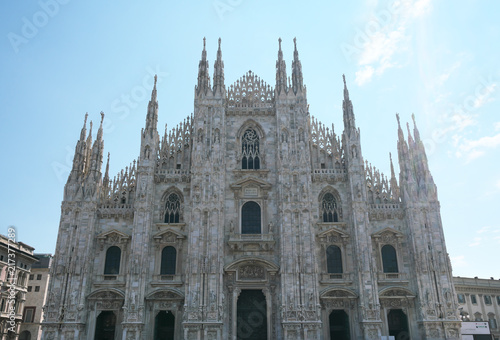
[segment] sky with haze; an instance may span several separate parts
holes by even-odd
[[[390,176],[389,153],[397,160],[397,112],[405,125],[414,113],[427,153],[430,169],[438,189],[444,232],[455,276],[490,278],[500,279],[500,220],[496,214],[500,204],[500,112],[499,108],[500,56],[500,2],[492,0],[317,1],[208,0],[204,1],[98,1],[56,0],[25,1],[5,0],[0,3],[0,129],[2,194],[0,198],[0,233],[6,234],[9,226],[16,226],[19,240],[32,246],[40,253],[54,253],[64,188],[72,163],[74,150],[86,112],[94,123],[94,138],[100,118],[99,112],[104,111],[104,153],[111,153],[110,176],[114,176],[137,157],[154,75],[158,74],[159,132],[162,136],[165,124],[173,128],[193,111],[194,90],[204,36],[206,40],[211,78],[218,40],[221,36],[226,87],[251,70],[274,88],[278,40],[280,36],[289,76],[293,57],[293,38],[296,37],[311,114],[340,134],[343,128],[342,116],[343,74],[345,74],[361,137],[363,158]]]

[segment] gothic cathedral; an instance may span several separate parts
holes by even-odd
[[[402,128],[398,128],[399,181],[392,165],[389,179],[364,160],[352,105],[344,78],[343,131],[340,135],[310,116],[299,55],[295,44],[290,81],[279,42],[274,89],[251,71],[226,88],[220,40],[211,84],[205,45],[200,62],[192,115],[160,138],[157,130],[158,112],[156,78],[140,138],[140,157],[111,180],[109,176],[109,153],[104,176],[101,172],[104,154],[102,120],[95,141],[86,127],[87,116],[76,146],[72,170],[65,186],[57,244],[45,312],[43,339],[121,339],[125,340],[176,339],[261,339],[378,339],[392,335],[397,339],[460,339],[460,326],[450,263],[446,250],[436,188],[429,170],[425,151],[416,125],[405,137]]]

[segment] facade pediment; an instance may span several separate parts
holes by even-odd
[[[130,240],[131,236],[116,230],[115,229],[102,233],[97,236],[98,243],[100,244],[100,249],[103,250],[105,245],[123,245],[127,244]]]
[[[270,183],[261,179],[253,177],[248,177],[238,181],[231,185],[232,190],[241,190],[241,188],[250,187],[256,187],[260,188],[264,190],[270,190],[272,186]]]
[[[378,239],[385,240],[393,240],[397,241],[402,239],[405,236],[401,232],[395,229],[388,227],[377,232],[372,234],[372,238],[376,239],[377,241]]]
[[[354,299],[358,297],[355,293],[347,289],[338,288],[334,288],[332,289],[327,289],[320,293],[320,298],[324,299],[325,298],[340,298],[344,299],[346,298],[350,299]]]
[[[146,300],[180,300],[184,299],[184,294],[181,292],[175,289],[160,289],[152,292],[148,295],[146,296]]]
[[[379,292],[379,297],[382,298],[399,298],[403,297],[408,298],[415,298],[415,294],[410,291],[407,289],[399,287],[388,287]]]
[[[247,258],[242,258],[229,264],[224,267],[224,271],[228,272],[231,271],[236,271],[240,266],[245,265],[256,265],[264,267],[267,271],[272,272],[278,272],[279,270],[279,266],[278,266],[272,262],[265,260],[261,258],[253,257],[245,257]]]
[[[162,231],[153,236],[153,238],[157,246],[161,245],[162,244],[169,244],[178,243],[185,239],[187,237],[186,236],[177,230],[176,230],[172,228],[168,228],[168,229]]]
[[[109,288],[107,289],[102,289],[92,292],[88,297],[89,300],[113,300],[124,299],[125,297],[125,293],[120,290],[113,288]]]

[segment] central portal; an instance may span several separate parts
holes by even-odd
[[[173,340],[174,338],[175,322],[175,318],[171,311],[160,311],[157,315],[155,319],[155,329],[154,340]]]
[[[267,331],[267,309],[265,296],[261,290],[242,290],[237,301],[237,340],[268,340]]]

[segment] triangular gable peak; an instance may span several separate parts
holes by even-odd
[[[235,183],[231,185],[231,189],[233,190],[236,195],[243,197],[261,197],[266,195],[268,191],[272,188],[271,184],[263,180],[253,177],[240,180]]]
[[[385,243],[397,243],[401,241],[404,237],[404,235],[399,231],[395,229],[388,227],[387,227],[383,229],[373,234],[372,233],[372,238],[376,241],[382,242]]]
[[[167,228],[153,236],[153,238],[157,246],[159,246],[162,244],[173,244],[181,242],[182,240],[186,238],[185,235],[178,231],[171,228]]]
[[[317,235],[321,244],[333,244],[337,243],[338,244],[343,243],[343,244],[347,243],[348,239],[349,239],[349,235],[342,231],[334,227],[332,227],[322,232]]]
[[[101,250],[103,250],[105,244],[106,245],[123,245],[127,244],[130,240],[131,236],[117,230],[114,229],[109,231],[102,233],[96,237],[100,245]]]
[[[257,76],[250,70],[232,85],[229,87],[227,97],[227,107],[234,108],[258,107],[261,108],[272,108],[274,104],[274,91],[271,86],[267,84]]]
[[[265,190],[267,190],[271,189],[271,184],[263,180],[253,177],[249,177],[238,181],[232,185],[231,184],[231,188],[236,189],[243,188],[241,187],[255,186],[259,187]]]

